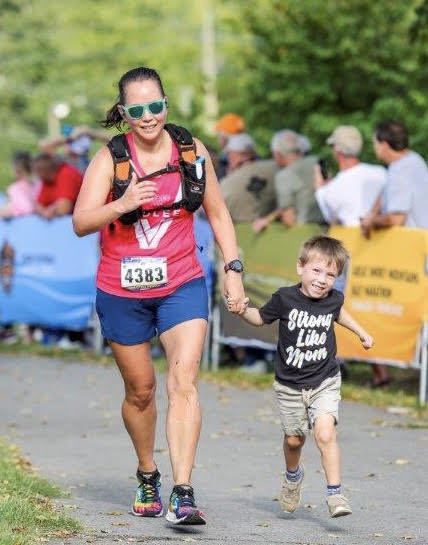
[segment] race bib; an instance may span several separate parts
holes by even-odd
[[[127,257],[122,259],[121,264],[121,286],[126,289],[133,290],[144,290],[164,286],[167,282],[167,259],[162,257]]]

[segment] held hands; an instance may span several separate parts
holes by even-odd
[[[146,180],[142,182],[138,181],[134,172],[131,181],[125,192],[119,200],[123,213],[130,212],[138,208],[142,205],[148,202],[156,196],[156,183],[150,180]]]
[[[241,274],[233,271],[229,271],[225,273],[224,284],[224,295],[226,299],[228,309],[231,313],[242,314],[248,305],[248,300],[245,296]]]
[[[249,298],[245,297],[242,302],[242,306],[241,304],[240,309],[238,312],[234,312],[241,316],[244,314],[249,304]],[[226,296],[226,301],[227,307],[230,312],[233,312],[232,309],[236,303],[230,296]]]
[[[361,335],[360,333],[360,340],[364,348],[367,350],[373,347],[374,345],[374,340],[368,333],[364,332],[363,331]]]

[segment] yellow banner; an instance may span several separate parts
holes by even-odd
[[[375,339],[375,347],[365,352],[356,336],[336,324],[338,351],[340,357],[372,361],[377,360],[386,362],[408,364],[413,361],[417,340],[423,321],[428,319],[428,284],[426,272],[426,265],[428,245],[428,232],[424,230],[398,227],[373,232],[370,241],[361,236],[359,228],[335,227],[329,230],[330,235],[343,241],[351,256],[351,261],[348,273],[345,300],[345,307],[351,314]]]

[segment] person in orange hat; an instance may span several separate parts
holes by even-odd
[[[233,113],[226,113],[218,120],[214,127],[218,135],[218,138],[221,149],[220,155],[218,163],[217,175],[220,181],[226,175],[228,168],[228,161],[227,154],[225,149],[227,145],[230,136],[242,133],[245,128],[245,123],[242,117]]]

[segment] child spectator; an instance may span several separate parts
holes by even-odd
[[[9,218],[30,214],[34,213],[37,196],[40,189],[40,181],[33,181],[31,163],[31,155],[27,152],[17,152],[13,158],[13,166],[15,182],[10,185],[7,190],[7,201],[0,209],[0,218]]]
[[[326,500],[331,517],[345,516],[352,513],[349,501],[341,492],[340,454],[335,428],[338,421],[338,407],[340,398],[341,378],[336,357],[336,342],[334,330],[334,321],[355,333],[366,349],[373,347],[373,339],[342,307],[344,300],[343,294],[332,287],[347,262],[348,254],[340,241],[326,236],[316,236],[303,243],[297,263],[297,270],[302,282],[293,286],[280,288],[261,309],[247,307],[240,316],[251,325],[261,326],[279,319],[279,337],[275,361],[275,376],[274,388],[277,397],[284,434],[284,449],[286,472],[280,496],[280,504],[283,510],[290,513],[299,507],[304,470],[300,462],[301,452],[309,429],[314,428],[314,434],[327,480],[327,495]]]

